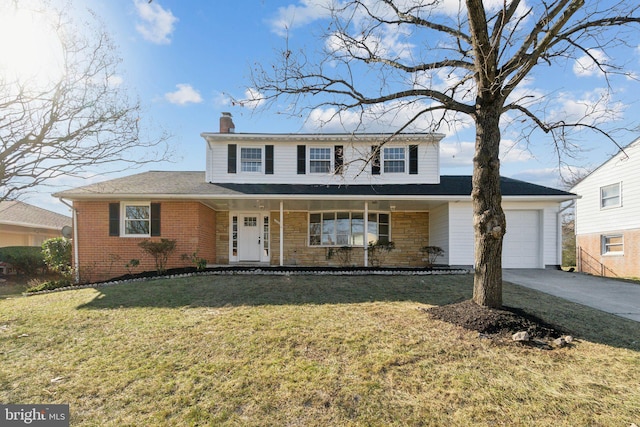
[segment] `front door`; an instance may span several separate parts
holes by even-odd
[[[241,214],[238,219],[238,261],[245,261],[256,262],[261,260],[261,250],[262,246],[261,229],[261,216],[252,214]]]

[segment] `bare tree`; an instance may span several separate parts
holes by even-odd
[[[18,197],[25,191],[61,176],[77,176],[109,166],[113,169],[122,169],[167,158],[166,133],[160,132],[147,140],[143,138],[141,128],[141,107],[139,102],[130,100],[118,74],[119,59],[112,42],[95,18],[82,28],[62,13],[46,5],[39,9],[30,10],[35,14],[53,14],[54,18],[47,22],[59,60],[50,67],[54,70],[42,79],[14,74],[0,67],[0,201]],[[41,52],[23,52],[23,58],[26,60]],[[12,6],[16,10],[22,6],[22,2],[13,2]]]
[[[473,300],[481,306],[496,307],[502,306],[502,279],[501,258],[503,237],[506,230],[505,216],[501,206],[499,147],[501,140],[501,126],[508,122],[519,123],[523,138],[531,137],[534,128],[552,136],[557,152],[570,153],[579,146],[568,137],[574,130],[589,129],[616,142],[604,125],[612,113],[608,103],[612,88],[588,111],[578,118],[561,117],[545,108],[550,99],[528,94],[521,88],[535,68],[567,65],[568,61],[583,56],[608,79],[625,73],[623,64],[616,64],[608,57],[598,53],[627,47],[635,49],[632,25],[640,22],[637,0],[605,1],[592,0],[502,1],[384,0],[380,1],[352,0],[329,8],[331,18],[328,30],[322,34],[324,45],[320,60],[310,60],[305,53],[309,50],[292,51],[287,45],[274,65],[269,67],[256,66],[252,75],[254,88],[266,105],[272,106],[285,97],[283,112],[301,114],[322,106],[339,116],[345,112],[357,112],[363,117],[375,110],[410,115],[392,131],[398,134],[427,117],[432,131],[461,117],[472,118],[476,130],[472,196],[475,236],[475,272]],[[396,46],[391,47],[383,41],[392,35]],[[379,84],[370,84],[373,76]]]

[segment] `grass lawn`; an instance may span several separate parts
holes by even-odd
[[[70,403],[72,426],[424,426],[506,425],[511,426],[624,426],[640,423],[640,324],[517,286],[505,284],[504,304],[524,309],[573,332],[578,339],[572,346],[550,351],[478,338],[478,334],[430,318],[421,308],[469,299],[472,291],[472,276],[211,276],[158,280],[0,300],[0,403]]]

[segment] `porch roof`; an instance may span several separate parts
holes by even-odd
[[[362,209],[364,202],[372,202],[371,209],[388,210],[428,210],[450,201],[471,201],[471,176],[441,176],[440,184],[335,185],[265,184],[207,183],[203,172],[150,171],[55,193],[54,197],[72,200],[197,200],[216,210],[278,210],[281,201],[286,202],[285,210]],[[560,202],[578,197],[571,193],[509,178],[501,177],[502,200],[533,202]]]

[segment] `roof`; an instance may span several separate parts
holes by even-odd
[[[19,201],[2,201],[0,204],[0,224],[11,225],[17,225],[31,227],[43,228],[59,230],[64,226],[71,226],[71,218],[67,216],[41,208]]]
[[[374,185],[329,185],[206,183],[204,172],[150,171],[56,193],[53,196],[70,199],[90,199],[150,197],[165,198],[202,198],[213,197],[239,198],[256,196],[327,197],[369,196],[373,197],[388,196],[404,196],[424,198],[470,197],[472,186],[471,176],[441,176],[440,184],[396,184]],[[572,193],[501,176],[501,188],[503,197],[521,197],[525,196],[568,200],[577,197]]]

